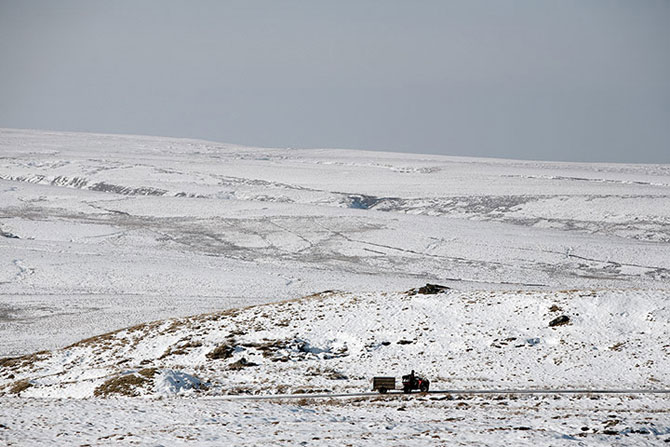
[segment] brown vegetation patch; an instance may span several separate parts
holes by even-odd
[[[247,367],[258,366],[258,364],[248,361],[247,361],[244,357],[239,360],[229,365],[229,369],[232,370],[240,370]]]
[[[51,356],[51,351],[39,351],[39,352],[31,354],[18,357],[9,357],[0,359],[0,368],[24,368],[32,365],[38,361],[44,360]]]
[[[330,380],[347,380],[348,377],[335,369],[329,368],[310,367],[304,375],[311,376],[317,376],[324,377]]]
[[[23,379],[13,383],[9,389],[9,392],[13,394],[19,394],[23,391],[33,386],[27,379]]]
[[[184,321],[178,320],[173,320],[170,326],[165,332],[170,333],[176,332],[178,330],[184,325]]]
[[[145,335],[152,329],[156,329],[166,322],[163,320],[159,320],[151,322],[144,323],[98,335],[81,340],[66,347],[65,349],[76,347],[94,346],[100,344],[108,345],[110,343],[114,340],[116,335],[123,332],[130,334],[141,332]],[[122,341],[128,344],[131,340],[125,337]],[[133,339],[136,344],[138,342],[138,338],[134,337]]]
[[[104,334],[98,335],[81,340],[70,345],[64,349],[69,349],[75,347],[82,347],[91,346],[105,342],[111,341],[115,334],[121,331],[117,331],[109,332]]]
[[[115,394],[125,396],[135,397],[139,395],[139,389],[146,386],[150,383],[150,378],[147,377],[149,369],[144,369],[145,373],[141,375],[133,373],[114,377],[109,379],[99,386],[94,391],[94,396],[99,397],[107,397]]]
[[[149,330],[158,328],[166,322],[163,320],[157,320],[159,321],[154,321],[146,323],[142,323],[122,330],[132,333],[140,331],[145,333]]]
[[[22,357],[8,357],[4,358],[0,358],[0,368],[10,368],[15,366],[19,363],[21,362]]]
[[[170,347],[158,358],[161,360],[169,356],[176,355],[183,355],[188,354],[189,350],[195,348],[202,346],[202,342],[198,341],[189,342],[172,347]]]
[[[227,344],[222,344],[217,347],[212,351],[207,354],[206,353],[206,357],[213,360],[220,359],[226,359],[231,357],[234,352],[234,347]]]
[[[287,348],[288,342],[287,340],[265,340],[261,342],[253,342],[241,343],[240,346],[247,348],[252,348],[257,350],[261,352],[264,357],[270,357],[274,355],[278,350]]]
[[[610,350],[617,351],[621,351],[626,342],[619,342],[609,347]]]
[[[138,371],[138,374],[148,379],[153,379],[153,378],[157,373],[158,372],[157,368],[145,368]]]

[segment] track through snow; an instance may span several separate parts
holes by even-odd
[[[450,396],[459,395],[560,395],[564,394],[569,395],[615,395],[619,394],[630,395],[659,394],[670,394],[670,389],[554,389],[474,389],[470,390],[432,390],[425,393],[413,393],[407,394],[401,391],[391,391],[384,394],[383,397],[400,397],[440,395],[446,395]],[[273,400],[296,399],[315,399],[373,397],[380,397],[380,393],[376,392],[365,392],[357,393],[346,393],[307,394],[277,395],[247,396],[226,396],[213,399],[228,400]]]

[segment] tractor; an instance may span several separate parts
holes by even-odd
[[[409,393],[413,390],[418,390],[425,393],[429,391],[430,381],[420,376],[415,375],[414,371],[412,370],[411,374],[402,376],[403,392],[405,393]]]

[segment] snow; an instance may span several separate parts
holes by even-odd
[[[172,396],[178,394],[183,394],[188,391],[199,388],[201,386],[201,382],[197,377],[179,371],[171,370],[164,370],[159,372],[159,374],[155,382],[155,387],[154,392],[159,395]]]
[[[303,296],[328,289],[359,291],[405,290],[430,281],[465,289],[636,287],[666,287],[670,273],[670,259],[667,255],[670,170],[666,165],[622,165],[531,162],[359,151],[253,148],[194,140],[1,129],[0,134],[0,231],[20,238],[0,237],[0,320],[0,355],[15,355],[66,346],[88,336],[139,323]]]
[[[227,401],[208,399],[168,399],[154,400],[120,399],[95,400],[3,399],[0,409],[0,439],[11,445],[192,445],[215,446],[226,445],[247,446],[270,445],[368,446],[389,445],[419,446],[434,445],[495,446],[503,445],[526,446],[548,445],[557,446],[658,446],[670,437],[668,397],[650,396],[503,396],[458,396],[451,400],[440,397],[380,398],[373,400],[343,399],[270,402],[264,401]]]
[[[359,392],[369,390],[372,376],[392,374],[398,377],[414,368],[431,378],[432,390],[523,389],[664,389],[670,387],[670,315],[668,290],[616,290],[516,291],[448,291],[428,296],[403,292],[361,293],[329,292],[303,299],[142,325],[108,334],[33,358],[11,368],[11,379],[0,375],[0,393],[11,394],[10,388],[19,381],[27,381],[32,385],[20,394],[27,397],[93,397],[109,380],[145,369],[159,372],[153,387],[139,385],[128,393],[151,397],[192,388],[198,396],[332,392]],[[560,316],[568,317],[568,324],[553,327],[548,323]],[[211,356],[222,345],[229,352],[220,358]]]
[[[445,401],[429,396],[268,402],[230,399],[235,396],[368,391],[372,375],[401,375],[414,368],[429,376],[433,389],[667,389],[669,384],[670,166],[538,162],[344,150],[255,148],[188,139],[0,129],[0,354],[0,438],[11,444],[187,443],[248,445],[298,443],[329,445],[461,443],[465,445],[592,445],[653,445],[668,438],[668,395],[508,396],[501,401],[479,395]],[[427,283],[443,284],[453,289],[438,295],[414,295],[404,292]],[[227,359],[207,356],[222,345],[232,348]],[[548,322],[562,314],[571,318],[567,325],[550,327]]]

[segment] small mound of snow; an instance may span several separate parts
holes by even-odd
[[[155,380],[155,394],[168,395],[179,394],[185,391],[201,388],[202,382],[197,377],[179,371],[171,370],[162,370],[157,376]]]

